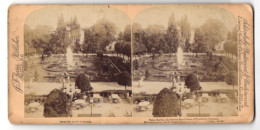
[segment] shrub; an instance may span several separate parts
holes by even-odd
[[[79,90],[80,88],[81,92],[89,91],[93,89],[92,88],[90,84],[89,80],[85,74],[80,74],[76,79],[75,84],[78,88]]]
[[[47,97],[44,103],[44,117],[67,117],[71,116],[71,103],[69,95],[68,95],[60,90],[56,89],[55,89],[51,91]]]
[[[154,102],[153,111],[153,116],[156,117],[174,117],[179,115],[181,111],[180,103],[180,99],[179,99],[178,95],[169,89],[167,88],[162,89],[156,97],[156,98]]]
[[[185,80],[185,84],[187,87],[188,88],[192,91],[199,90],[200,88],[199,82],[196,75],[193,73],[192,73],[188,75]]]
[[[118,75],[117,82],[120,86],[121,85],[125,86],[125,90],[126,90],[126,86],[131,86],[131,76],[129,72],[125,71],[124,71]]]

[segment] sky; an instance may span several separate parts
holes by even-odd
[[[203,24],[207,20],[211,18],[220,20],[222,22],[227,26],[229,30],[232,30],[234,26],[237,22],[236,21],[236,17],[231,13],[225,9],[218,7],[209,6],[193,5],[162,5],[164,6],[160,6],[151,8],[144,10],[137,15],[134,20],[134,22],[138,23],[144,28],[145,28],[149,25],[158,24],[158,25],[162,25],[166,28],[168,25],[168,21],[169,17],[173,12],[175,16],[175,20],[180,21],[181,17],[185,15],[186,14],[190,23],[192,28],[194,28],[198,27]]]
[[[123,31],[126,25],[130,24],[130,20],[128,16],[123,12],[117,9],[109,7],[105,5],[82,6],[80,5],[74,6],[76,5],[70,6],[72,5],[67,5],[63,6],[57,6],[47,7],[40,9],[37,10],[31,13],[26,19],[25,24],[29,25],[31,28],[35,28],[38,25],[46,25],[50,26],[54,29],[56,29],[57,24],[59,16],[63,15],[65,22],[69,22],[71,18],[72,17],[76,16],[81,27],[82,28],[84,28],[92,26],[98,20],[104,18],[114,23],[117,27],[119,31]]]
[[[65,21],[70,21],[71,17],[77,16],[78,21],[82,28],[90,27],[98,20],[104,18],[114,23],[117,27],[119,31],[123,31],[126,25],[131,23],[129,17],[123,12],[117,9],[111,7],[109,8],[105,5],[95,5],[89,6],[77,5],[70,6],[72,5],[66,5],[64,6],[56,6],[42,8],[35,11],[30,14],[26,19],[25,24],[29,25],[32,29],[33,28],[38,25],[46,25],[50,26],[54,29],[56,29],[58,18],[59,16],[63,15]],[[218,7],[209,6],[193,5],[162,5],[164,6],[152,7],[144,10],[137,14],[134,19],[133,23],[137,22],[144,28],[150,25],[157,24],[162,25],[166,28],[168,24],[169,15],[170,16],[173,12],[175,16],[175,20],[180,21],[181,17],[186,14],[190,23],[192,28],[198,27],[204,23],[207,19],[212,18],[217,19],[224,23],[231,31],[236,23],[236,19],[234,15],[228,11],[222,8]]]

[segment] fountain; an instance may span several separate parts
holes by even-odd
[[[69,69],[71,69],[73,66],[73,53],[71,48],[70,45],[67,49],[66,55],[67,67]]]
[[[183,51],[181,47],[179,46],[177,50],[176,56],[178,65],[177,66],[179,70],[181,64],[182,67],[183,65]]]

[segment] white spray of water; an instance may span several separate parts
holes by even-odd
[[[183,51],[181,47],[179,46],[177,50],[177,55],[176,53],[177,57],[177,61],[178,65],[182,65],[183,63]]]
[[[73,53],[71,47],[69,47],[67,48],[66,57],[68,68],[69,68],[73,66]]]

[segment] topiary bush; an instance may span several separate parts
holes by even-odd
[[[76,79],[75,84],[78,88],[79,90],[80,88],[81,92],[89,91],[93,89],[92,88],[90,84],[89,80],[85,74],[80,74]]]
[[[44,103],[44,114],[43,112],[44,117],[68,117],[72,116],[71,113],[71,103],[70,96],[67,94],[58,89],[53,89],[48,95]]]
[[[155,99],[153,109],[153,113],[152,113],[154,117],[174,117],[180,115],[181,111],[180,102],[179,96],[175,93],[169,89],[167,88],[163,88],[157,95]]]

